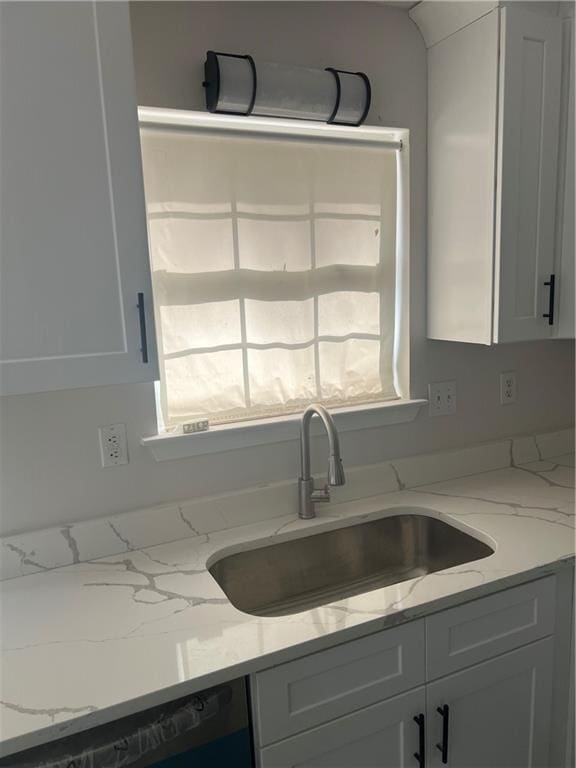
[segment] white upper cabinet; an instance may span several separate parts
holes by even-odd
[[[526,9],[525,2],[497,8],[493,3],[469,3],[477,9],[477,18],[463,20],[454,13],[449,24],[450,4],[422,3],[411,14],[428,37],[428,151],[429,155],[428,308],[428,334],[429,338],[488,344],[547,338],[558,335],[558,298],[561,278],[556,259],[558,232],[558,172],[562,79],[562,18]],[[435,20],[433,7],[442,5],[441,19]],[[552,310],[554,323],[546,317]]]
[[[559,166],[561,173],[559,230],[560,234],[557,250],[559,265],[559,299],[558,335],[565,338],[574,338],[575,332],[575,185],[574,82],[574,18],[565,20],[564,25],[565,76],[563,84],[564,106],[562,125],[565,132],[560,148],[560,161]]]
[[[2,117],[0,140],[0,394],[13,394],[107,384],[153,380],[157,375],[146,224],[128,10],[125,3],[26,2],[0,4],[0,105]]]

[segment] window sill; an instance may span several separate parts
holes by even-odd
[[[207,431],[193,434],[179,434],[165,433],[141,439],[141,444],[150,448],[156,460],[161,461],[191,457],[199,455],[216,453],[244,448],[296,440],[299,435],[299,416],[293,415],[279,418],[216,426]],[[399,400],[340,409],[330,409],[340,433],[413,421],[422,406],[428,404],[426,399],[413,399],[409,400]],[[312,422],[312,434],[320,434],[323,428],[315,418]]]

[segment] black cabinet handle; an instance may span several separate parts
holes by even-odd
[[[442,707],[438,707],[437,712],[443,717],[442,740],[442,744],[436,744],[437,749],[442,753],[442,763],[445,764],[448,762],[448,751],[449,729],[449,705],[444,705]]]
[[[551,274],[549,280],[544,282],[545,286],[549,287],[549,305],[548,312],[543,314],[543,318],[548,318],[549,325],[554,325],[554,316],[555,294],[555,274]]]
[[[425,738],[425,718],[424,714],[420,714],[412,718],[419,728],[419,751],[414,753],[414,756],[418,762],[420,768],[425,768],[425,753],[426,749]]]
[[[140,292],[138,295],[138,301],[137,305],[139,312],[140,331],[141,339],[141,345],[142,363],[148,363],[148,354],[147,339],[146,322],[145,311],[144,294]]]

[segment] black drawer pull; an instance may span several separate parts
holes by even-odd
[[[548,312],[543,314],[543,318],[548,318],[548,324],[553,326],[554,322],[554,315],[555,293],[555,274],[551,274],[549,280],[544,282],[545,286],[549,287],[549,305]]]
[[[438,707],[437,712],[443,717],[442,738],[442,744],[436,744],[437,749],[442,753],[442,763],[447,765],[448,759],[448,751],[449,729],[449,705],[443,705],[442,707]]]
[[[419,751],[414,753],[414,756],[418,762],[420,768],[425,768],[425,752],[426,748],[425,739],[425,718],[424,714],[420,714],[412,718],[419,728]]]
[[[146,321],[145,312],[144,293],[138,293],[138,301],[137,305],[139,312],[140,331],[141,339],[141,347],[142,363],[148,363],[148,351],[147,340]]]

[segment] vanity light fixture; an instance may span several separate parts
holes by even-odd
[[[320,69],[265,62],[255,62],[252,56],[208,51],[206,55],[204,85],[208,111],[227,114],[268,116],[316,120],[338,125],[357,126],[362,124],[366,118],[370,107],[371,91],[369,79],[364,73],[341,70],[330,67]]]

